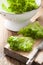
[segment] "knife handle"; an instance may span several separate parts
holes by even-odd
[[[26,65],[30,65],[32,61],[38,52],[38,49],[36,47],[31,54],[30,54],[28,58],[30,59],[26,62]]]
[[[40,7],[37,12],[30,20],[32,23],[36,21],[36,19],[38,19],[43,13],[43,7]]]

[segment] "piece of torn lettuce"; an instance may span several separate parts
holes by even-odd
[[[21,34],[26,37],[32,37],[34,39],[38,39],[43,38],[43,25],[42,27],[38,21],[37,21],[33,23],[32,23],[25,27],[21,29],[20,30],[18,33]]]
[[[25,52],[30,51],[31,51],[33,47],[34,43],[34,40],[32,38],[28,37],[22,37],[12,36],[8,38],[7,42],[9,43],[10,47],[12,50],[21,51],[27,51]]]

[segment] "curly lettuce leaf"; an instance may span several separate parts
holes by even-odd
[[[7,42],[9,43],[10,47],[12,50],[25,51],[31,51],[33,47],[34,41],[32,38],[28,37],[16,37],[12,36],[10,37],[9,37]]]
[[[5,11],[17,14],[19,14],[33,10],[38,8],[39,7],[35,2],[35,0],[4,0],[6,1],[2,2],[2,7],[4,11],[5,9]]]
[[[18,33],[21,34],[26,37],[31,37],[35,39],[43,38],[43,26],[40,25],[39,22],[35,22],[31,24],[30,24],[27,26],[21,29],[20,30]]]

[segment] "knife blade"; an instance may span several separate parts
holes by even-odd
[[[29,58],[27,62],[26,61],[26,65],[31,65],[31,64],[33,61],[35,57],[39,51],[43,50],[43,41],[41,41],[41,42],[33,51],[29,56]]]
[[[43,50],[43,41],[41,41],[41,42],[37,47],[38,50]]]

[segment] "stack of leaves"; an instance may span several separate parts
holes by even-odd
[[[35,0],[3,0],[2,5],[2,7],[5,11],[10,12],[17,14],[18,14],[29,11],[36,9],[39,7],[35,2]]]
[[[38,21],[36,22],[35,22],[31,24],[30,24],[27,26],[23,28],[19,31],[19,34],[21,34],[26,37],[31,37],[35,39],[43,38],[43,26],[40,25]]]
[[[34,41],[32,38],[28,37],[19,37],[15,36],[17,37],[12,36],[10,37],[9,37],[7,42],[9,43],[10,47],[12,50],[16,50],[17,52],[17,50],[22,51],[27,51],[25,52],[30,51],[31,51],[33,47]]]

